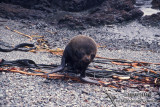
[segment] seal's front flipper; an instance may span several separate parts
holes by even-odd
[[[90,79],[91,78],[85,77],[81,77],[80,79],[85,82],[95,84],[101,85],[102,84],[98,82],[98,81]]]

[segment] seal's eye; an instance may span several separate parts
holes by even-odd
[[[94,59],[95,55],[96,54],[91,54],[91,59]]]

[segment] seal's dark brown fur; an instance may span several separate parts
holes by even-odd
[[[71,40],[67,45],[64,51],[62,58],[61,65],[52,71],[51,73],[57,72],[63,70],[65,66],[70,66],[72,67],[74,72],[76,73],[80,73],[80,75],[81,79],[87,82],[90,82],[95,83],[95,81],[93,80],[88,79],[90,78],[86,78],[85,72],[88,66],[93,60],[95,56],[97,51],[97,47],[95,41],[91,38],[87,36],[82,35],[78,35],[80,36],[73,37]]]

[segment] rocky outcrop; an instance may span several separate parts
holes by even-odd
[[[109,24],[117,23],[125,21],[132,20],[136,18],[141,17],[143,14],[143,12],[134,7],[134,1],[132,0],[106,0],[100,5],[89,10],[87,14],[79,16],[69,15],[65,16],[59,20],[59,24],[63,26],[68,26],[72,28],[72,29],[77,28],[85,28],[84,24],[85,25],[98,26],[100,25]]]
[[[57,5],[64,10],[68,11],[77,12],[75,11],[80,11],[92,8],[92,7],[100,5],[101,3],[105,1],[106,0],[53,0],[53,3]]]
[[[142,17],[140,21],[143,25],[148,26],[160,27],[160,11],[159,13],[153,14],[149,16],[146,16]],[[152,8],[159,9],[160,9],[160,0],[152,0],[152,1],[151,5],[152,3]]]
[[[142,17],[140,21],[143,25],[148,26],[153,26],[160,27],[160,11],[159,13],[150,15],[151,16],[146,16]]]
[[[160,9],[160,0],[152,0],[152,8]]]
[[[135,0],[15,0],[2,0],[1,2],[9,3],[19,5],[23,7],[23,9],[21,8],[14,8],[14,6],[13,5],[13,9],[9,5],[6,9],[6,4],[4,7],[3,3],[0,4],[2,9],[0,13],[1,16],[5,16],[11,18],[19,18],[19,16],[21,16],[20,18],[33,16],[33,18],[44,18],[48,23],[57,24],[61,27],[68,27],[74,29],[84,29],[88,27],[89,26],[96,26],[108,24],[118,23],[135,19],[141,17],[144,13],[138,9],[134,7]],[[8,9],[12,10],[17,10],[15,11],[8,11]],[[37,13],[34,10],[36,9]],[[60,11],[61,12],[63,13],[61,15]]]
[[[45,18],[45,13],[41,12],[43,11],[31,9],[26,9],[22,7],[17,5],[13,5],[2,3],[0,3],[0,17],[4,18],[13,19],[18,19],[16,18],[21,19],[33,19],[40,18],[38,19],[43,18]]]
[[[51,2],[48,0],[1,0],[0,2],[6,3],[10,4],[19,5],[25,8],[31,9],[35,9],[40,10],[51,12],[52,11],[51,6]]]

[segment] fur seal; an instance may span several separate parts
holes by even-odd
[[[96,55],[97,49],[96,42],[90,37],[82,35],[78,35],[78,36],[73,37],[70,41],[65,48],[61,61],[61,65],[54,69],[53,70],[52,72],[48,73],[47,74],[47,75],[53,73],[61,71],[66,67],[64,66],[70,66],[73,70],[75,73],[79,73],[80,74],[80,78],[82,81],[91,83],[100,84],[98,81],[92,80],[87,77],[86,76],[86,70],[88,66],[93,60]]]

